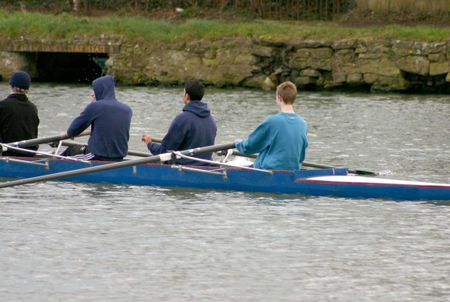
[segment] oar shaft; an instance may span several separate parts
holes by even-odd
[[[98,172],[130,166],[129,161],[122,161],[113,163],[96,166],[79,169],[74,170],[55,173],[48,175],[44,175],[28,178],[11,181],[4,183],[0,183],[0,188],[10,187],[19,185],[28,184],[62,178],[66,178],[79,175]],[[135,165],[159,161],[161,160],[160,155],[137,160],[132,164]]]
[[[333,167],[329,166],[317,164],[308,163],[304,162],[303,164],[302,162],[302,166],[310,167],[315,168],[323,168],[321,169],[327,168],[331,168]],[[254,154],[248,155],[244,154],[238,151],[234,150],[232,154],[238,156],[252,158],[254,159],[258,156]]]
[[[130,155],[134,156],[147,157],[151,155],[149,152],[142,152],[138,151],[128,150],[127,154]],[[78,142],[72,141],[63,141],[60,143],[64,146],[78,146],[82,147],[83,146],[87,146],[85,145],[87,144]]]
[[[39,182],[69,177],[115,169],[132,166],[155,162],[163,162],[171,159],[172,153],[163,153],[165,154],[156,155],[143,158],[106,164],[90,167],[74,170],[61,172],[45,175],[23,179],[16,180],[3,183],[0,183],[0,188],[4,188],[8,187]],[[226,144],[214,145],[210,146],[200,147],[188,150],[180,151],[183,155],[189,155],[189,156],[201,153],[214,152],[220,150],[235,148],[235,143],[228,143]]]
[[[336,168],[336,167],[325,165],[313,163],[304,162],[303,161],[302,166],[307,167],[313,168],[324,169]]]
[[[15,147],[23,148],[36,145],[49,143],[51,142],[63,140],[71,138],[65,134],[61,135],[58,135],[45,137],[26,140],[10,143],[8,144]],[[77,136],[83,136],[90,135],[90,130],[86,130]]]
[[[319,169],[330,169],[337,168],[333,166],[318,164],[314,163],[302,162],[302,167],[316,168]],[[349,174],[350,173],[362,175],[378,175],[374,172],[368,171],[363,170],[349,169],[348,169]],[[253,154],[251,155],[246,155],[235,150],[234,149],[233,154],[234,155],[251,158],[256,158],[257,156]]]

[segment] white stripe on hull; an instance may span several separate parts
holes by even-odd
[[[321,176],[319,177],[315,177],[304,179],[304,181],[330,182],[337,183],[344,183],[367,184],[394,185],[420,186],[446,187],[450,188],[450,184],[435,183],[427,182],[411,181],[391,179],[370,177],[356,176]]]

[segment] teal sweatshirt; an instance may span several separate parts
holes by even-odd
[[[295,113],[287,113],[281,112],[277,114],[269,116],[261,123],[257,127],[246,139],[236,144],[236,148],[242,153],[249,155],[250,154],[259,153],[253,165],[255,168],[275,170],[295,170],[300,169],[301,164],[305,158],[305,152],[308,145],[307,134],[307,124],[301,116]]]

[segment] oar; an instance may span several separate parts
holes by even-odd
[[[302,163],[303,168],[304,167],[316,168],[321,169],[329,169],[336,168],[336,167],[325,165],[313,163],[309,163],[306,162]],[[374,172],[362,170],[348,169],[348,172],[353,174],[362,175],[378,175]],[[130,150],[128,150],[128,155],[143,157],[147,157],[151,154],[144,152]],[[86,146],[85,144],[77,142],[69,141],[64,141],[63,140],[62,145],[69,146]],[[258,156],[254,155],[246,155],[239,152],[235,150],[233,150],[233,155],[245,157],[254,159]],[[153,141],[158,142],[161,140],[159,139],[152,139]],[[220,155],[224,155],[224,153],[222,152],[215,152]]]
[[[50,143],[55,141],[59,141],[71,138],[66,134],[62,134],[64,135],[59,135],[44,137],[32,139],[9,143],[7,144],[14,147],[23,148],[36,145]],[[79,136],[83,136],[90,135],[91,131],[87,130],[78,135]]]
[[[303,162],[301,167],[306,167],[322,169],[331,169],[336,168],[336,167],[325,165],[320,164]],[[369,171],[362,170],[348,169],[348,172],[353,174],[362,175],[377,175],[377,173]],[[253,154],[251,155],[247,155],[234,150],[232,154],[238,156],[246,157],[255,159],[258,156]]]
[[[331,169],[336,168],[336,167],[325,165],[312,163],[308,163],[304,162],[302,165],[302,166],[314,168],[325,169]],[[369,171],[356,169],[348,169],[348,172],[353,174],[362,175],[370,175],[374,176],[378,174],[377,173]]]
[[[32,183],[41,182],[56,179],[64,178],[97,172],[98,172],[143,164],[155,162],[162,162],[171,160],[172,156],[172,153],[163,153],[163,154],[151,156],[143,158],[106,164],[90,167],[45,175],[1,183],[0,184],[0,188],[3,188]],[[229,143],[202,147],[181,151],[181,154],[191,156],[201,153],[214,152],[221,150],[231,149],[235,148],[235,142]]]
[[[64,146],[72,146],[83,147],[87,146],[87,144],[73,141],[63,141],[60,143]],[[144,157],[152,156],[151,155],[149,152],[142,152],[138,151],[128,150],[128,155]]]

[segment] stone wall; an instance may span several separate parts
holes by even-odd
[[[238,38],[231,38],[215,41],[204,40],[170,46],[162,44],[149,45],[138,43],[123,45],[120,53],[112,55],[107,63],[111,73],[120,81],[127,84],[161,84],[178,85],[189,79],[196,78],[216,86],[235,86],[271,89],[284,80],[291,80],[304,89],[359,89],[391,91],[417,91],[450,92],[450,42],[427,42],[354,40],[326,41],[305,41],[290,43]]]
[[[106,63],[108,73],[114,75],[119,83],[130,85],[180,85],[190,79],[199,79],[210,85],[221,87],[232,86],[271,89],[284,80],[291,80],[304,89],[362,89],[370,91],[405,91],[450,93],[450,41],[440,42],[417,42],[393,40],[364,40],[350,39],[335,41],[317,41],[275,42],[268,40],[245,38],[225,38],[217,40],[201,40],[166,44],[159,42],[152,43],[142,40],[130,40],[120,37],[120,43],[113,39],[114,43],[108,43],[108,38],[104,37],[101,43],[114,45],[114,51],[108,52],[109,58]],[[0,75],[8,75],[15,69],[19,68],[33,71],[33,56],[21,49],[22,53],[10,51],[0,53]],[[64,41],[56,41],[57,45],[65,45]]]
[[[31,56],[26,55],[22,53],[8,52],[0,51],[0,79],[8,79],[13,72],[17,70],[27,70],[32,76],[36,75],[35,62]]]
[[[202,40],[185,43],[167,45],[158,43],[150,45],[143,43],[124,43],[119,54],[111,55],[106,64],[109,71],[117,80],[126,84],[151,85],[157,84],[172,85],[178,85],[190,79],[199,79],[208,84],[219,86],[240,86],[245,79],[253,77],[253,70],[258,69],[257,62],[257,57],[252,54],[253,42],[248,39],[225,39],[217,41]]]

